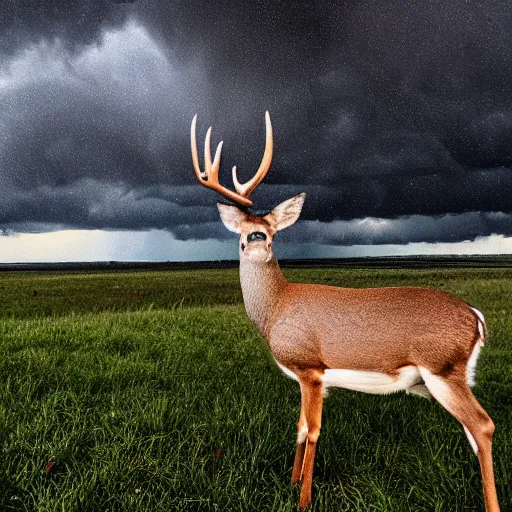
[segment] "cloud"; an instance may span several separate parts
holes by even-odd
[[[323,245],[370,245],[423,243],[434,243],[439,242],[450,243],[474,240],[478,237],[499,234],[512,235],[512,214],[468,212],[460,214],[448,214],[441,216],[423,216],[419,215],[399,217],[394,219],[373,218],[369,217],[347,221],[334,221],[327,223],[316,221],[304,221],[298,224],[293,233],[284,231],[282,237],[285,242],[291,242],[297,239],[307,243],[315,243]]]
[[[144,29],[129,23],[124,28],[105,35],[100,46],[92,46],[77,56],[69,57],[60,44],[40,43],[12,60],[8,69],[0,74],[0,96],[6,107],[2,112],[1,125],[3,140],[0,155],[3,182],[26,188],[43,185],[58,186],[85,178],[104,178],[124,181],[128,184],[183,181],[184,172],[176,162],[182,159],[181,129],[177,128],[183,115],[183,106],[193,91],[180,71],[172,66]]]
[[[191,198],[197,194],[196,190],[185,191],[180,187],[144,187],[137,189],[130,188],[122,183],[108,183],[91,179],[84,179],[70,184],[57,187],[43,186],[28,190],[22,189],[12,190],[0,205],[0,225],[9,226],[17,231],[55,230],[51,225],[61,228],[69,223],[69,219],[73,219],[73,223],[76,227],[84,229],[129,229],[135,226],[139,229],[162,228],[171,228],[179,224],[196,224],[209,221],[217,215],[216,205],[202,206],[191,202],[186,206],[182,206],[184,196]]]
[[[5,3],[2,7],[2,16],[0,20],[0,37],[2,52],[7,57],[12,56],[30,46],[44,41],[49,42],[60,41],[68,52],[79,52],[85,46],[96,44],[100,41],[104,32],[122,25],[131,12],[127,8],[117,7],[109,1],[93,0],[86,2],[79,0],[67,0],[64,4],[58,0],[47,0],[43,3],[36,0],[17,0],[13,2]]]
[[[5,231],[24,232],[57,231],[68,226],[68,219],[73,218],[75,227],[81,229],[99,229],[132,230],[134,225],[141,230],[162,229],[171,233],[178,240],[230,239],[231,235],[220,222],[212,193],[204,188],[173,186],[131,188],[122,183],[109,183],[87,179],[59,187],[41,187],[27,191],[20,189],[0,205],[0,224]],[[426,215],[408,215],[392,218],[366,217],[347,220],[339,219],[324,221],[304,219],[291,229],[279,233],[278,239],[290,243],[313,243],[325,245],[369,245],[447,242],[458,242],[495,234],[512,235],[512,214],[501,212],[466,212],[458,214]],[[292,191],[286,188],[266,186],[271,189],[271,195],[289,197]],[[318,196],[329,195],[323,190],[313,190]],[[204,196],[200,201],[196,196],[198,191]]]
[[[112,2],[47,2],[44,9],[36,2],[23,1],[9,4],[0,23],[3,58],[0,67],[0,225],[5,229],[34,231],[68,228],[145,230],[166,229],[180,239],[225,238],[216,221],[215,195],[196,184],[190,160],[189,133],[191,117],[199,112],[198,137],[201,146],[208,125],[213,124],[213,143],[224,140],[221,181],[230,187],[230,167],[236,164],[243,181],[251,176],[261,159],[264,143],[264,110],[271,110],[275,136],[274,163],[265,183],[253,194],[256,207],[267,209],[302,190],[308,194],[301,221],[294,236],[313,243],[374,244],[464,240],[495,233],[510,234],[508,217],[512,212],[512,107],[508,90],[512,79],[512,38],[507,24],[512,10],[504,4],[448,1],[441,8],[419,0],[389,4],[362,0],[356,4],[317,2],[247,4],[235,10],[229,2],[136,2],[122,6]]]

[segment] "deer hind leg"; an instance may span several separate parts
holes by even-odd
[[[436,400],[454,417],[461,423],[472,447],[478,457],[481,470],[486,512],[500,512],[495,484],[492,457],[492,437],[494,430],[494,423],[476,399],[470,389],[466,380],[465,368],[460,371],[455,370],[448,375],[443,377],[433,374],[424,368],[420,368],[421,374],[429,390]]]
[[[320,433],[323,396],[322,390],[323,386],[320,373],[314,370],[304,372],[299,376],[300,380],[302,400],[301,417],[299,421],[299,427],[301,424],[301,418],[305,420],[307,430],[299,430],[299,434],[305,431],[305,438],[304,442],[298,445],[292,478],[292,482],[294,477],[298,480],[302,480],[299,505],[303,509],[307,508],[311,505],[312,491],[312,480],[317,441]]]

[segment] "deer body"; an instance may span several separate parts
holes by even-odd
[[[301,407],[297,429],[297,449],[292,474],[292,484],[301,481],[300,508],[307,508],[311,504],[313,468],[317,442],[320,434],[323,399],[327,388],[333,386],[371,393],[387,393],[405,391],[424,396],[432,395],[461,424],[480,463],[487,512],[500,512],[494,480],[492,453],[493,422],[475,398],[470,389],[479,352],[486,339],[486,329],[483,314],[452,294],[424,288],[406,287],[355,289],[313,284],[288,283],[273,253],[272,244],[276,232],[291,225],[298,219],[306,194],[300,194],[280,204],[268,215],[253,215],[235,206],[218,203],[221,219],[226,227],[240,236],[240,278],[246,312],[249,318],[265,339],[277,364],[286,375],[298,381],[301,391]],[[212,163],[209,148],[210,129],[207,134],[205,150],[205,173],[200,172],[195,141],[195,117],[192,126],[192,155],[197,178],[201,183],[246,207],[251,204],[249,195],[268,171],[272,155],[272,140],[270,120],[267,112],[267,142],[263,160],[254,178],[244,185],[239,184],[233,169],[236,193],[224,188],[218,181],[221,143]]]
[[[483,327],[475,309],[453,295],[431,289],[410,287],[355,289],[313,284],[288,283],[284,277],[275,258],[268,263],[241,262],[240,279],[247,315],[266,340],[275,360],[288,375],[297,378],[293,370],[309,367],[322,371],[324,386],[331,385],[369,392],[383,393],[407,389],[422,381],[419,370],[407,372],[404,380],[400,382],[400,369],[422,367],[435,374],[449,370],[456,361],[465,365],[483,341]],[[383,376],[381,380],[374,375],[374,388],[357,383],[355,373],[348,374],[345,382],[338,370],[352,370],[361,372],[361,380],[369,379],[363,372],[375,372]],[[468,381],[472,379],[472,368],[468,369]]]

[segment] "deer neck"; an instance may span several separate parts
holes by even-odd
[[[240,280],[246,312],[250,320],[263,335],[265,336],[269,329],[273,311],[277,304],[280,295],[287,282],[274,255],[271,260],[267,262],[254,262],[241,260],[240,265]]]

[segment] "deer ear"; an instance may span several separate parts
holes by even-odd
[[[298,220],[306,195],[305,193],[301,193],[277,205],[271,213],[265,216],[265,218],[271,225],[275,225],[277,231],[281,230],[290,226]]]
[[[240,234],[240,225],[242,221],[246,218],[246,214],[239,209],[235,206],[228,205],[221,203],[216,203],[220,214],[221,219],[223,223],[227,229],[236,233]]]

